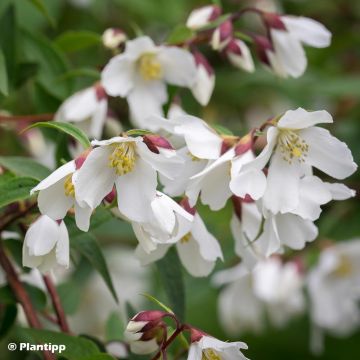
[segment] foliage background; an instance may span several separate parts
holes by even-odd
[[[47,18],[29,0],[0,0],[0,42],[8,66],[10,97],[0,96],[0,108],[15,114],[28,114],[55,112],[62,100],[96,80],[96,69],[100,69],[111,55],[100,44],[98,37],[87,34],[81,41],[62,37],[63,32],[74,31],[86,31],[100,34],[108,27],[121,27],[133,37],[139,29],[159,41],[163,41],[175,26],[184,22],[191,9],[207,2],[190,0],[92,0],[89,6],[74,6],[75,2],[46,0]],[[348,143],[353,152],[356,162],[360,164],[360,61],[360,2],[349,0],[281,0],[278,4],[283,13],[313,17],[326,25],[334,35],[331,47],[327,49],[307,49],[309,64],[307,72],[299,79],[277,79],[258,64],[255,74],[248,74],[232,68],[217,55],[208,53],[210,61],[217,71],[215,92],[209,106],[202,110],[188,93],[184,92],[184,106],[187,111],[211,122],[218,122],[230,128],[236,133],[243,132],[254,123],[259,122],[286,109],[301,106],[308,109],[328,109],[337,121],[332,129],[338,137]],[[264,333],[256,335],[241,335],[241,340],[247,342],[250,348],[245,354],[252,359],[315,359],[308,351],[310,328],[308,318],[304,316],[292,322],[289,326],[282,330],[268,328]],[[219,326],[216,307],[217,291],[209,285],[209,279],[195,279],[185,274],[186,306],[186,321],[222,339],[228,339]],[[357,198],[349,201],[336,203],[327,207],[319,223],[321,239],[344,240],[360,236],[360,205]],[[206,207],[199,208],[209,228],[220,241],[225,253],[225,264],[219,264],[218,268],[231,265],[233,261],[233,244],[228,226],[231,214],[230,206],[219,212],[211,214]],[[354,359],[360,356],[360,332],[349,338],[343,339],[327,337],[324,354],[317,359]],[[129,227],[123,222],[113,220],[97,229],[98,239],[103,246],[120,244],[135,245],[136,241]],[[0,155],[26,154],[12,126],[0,126]],[[167,299],[162,289],[158,271],[155,266],[148,269],[153,279],[153,294],[166,303]],[[127,108],[125,102],[118,100],[112,104],[123,123],[127,124]],[[223,0],[224,10],[235,10],[240,6],[251,5],[252,1],[236,0]],[[0,341],[0,357],[6,359],[7,353],[6,344],[16,336],[15,329],[8,336]],[[346,184],[360,191],[360,177],[355,174]],[[243,26],[252,26],[245,22]]]

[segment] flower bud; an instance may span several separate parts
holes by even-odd
[[[98,101],[99,102],[105,99],[107,99],[107,95],[104,88],[100,83],[96,83],[94,86],[95,90],[95,94]]]
[[[189,16],[186,23],[186,26],[191,29],[196,30],[206,25],[210,22],[213,21],[218,18],[221,14],[221,9],[219,6],[213,5],[209,5],[207,6],[201,7],[192,11]]]
[[[212,49],[218,51],[222,51],[229,43],[233,37],[233,26],[231,21],[227,20],[219,25],[212,34],[211,43]]]
[[[238,156],[243,154],[248,151],[252,149],[253,145],[253,138],[251,133],[249,133],[241,138],[235,147],[235,154]]]
[[[104,31],[104,32],[102,36],[102,41],[104,46],[109,49],[111,50],[115,50],[125,43],[127,39],[127,35],[121,29],[115,28],[109,28]]]
[[[236,39],[232,39],[227,46],[225,50],[225,54],[230,62],[233,66],[244,70],[248,72],[254,72],[254,63],[252,58],[251,53],[248,47],[242,40]]]
[[[281,16],[275,13],[263,12],[262,15],[263,20],[266,26],[269,28],[280,30],[287,30],[285,25],[283,21],[281,20]]]
[[[157,135],[150,134],[148,135],[143,136],[143,140],[149,149],[151,151],[155,153],[159,154],[159,148],[167,149],[170,150],[174,150],[174,149],[167,139],[161,136]]]

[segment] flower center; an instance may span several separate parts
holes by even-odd
[[[200,360],[222,360],[221,356],[214,350],[212,349],[204,349],[202,352],[202,359]]]
[[[190,152],[188,152],[188,154],[192,161],[195,162],[202,160],[201,159],[197,157]]]
[[[298,135],[296,131],[292,130],[280,130],[279,141],[279,145],[282,156],[284,160],[291,164],[294,159],[296,159],[301,162],[304,162],[306,157],[308,153],[309,147],[307,143]]]
[[[142,55],[138,61],[139,69],[139,71],[142,77],[146,80],[156,80],[161,78],[162,76],[162,67],[160,63],[157,58],[156,54],[147,53],[147,54]]]
[[[188,233],[181,238],[180,243],[184,244],[189,242],[191,235],[190,231],[189,233]]]
[[[75,197],[75,193],[74,184],[72,182],[72,175],[74,174],[69,174],[68,176],[67,174],[64,184],[64,191],[66,196],[68,196]]]
[[[120,175],[124,175],[130,172],[134,169],[136,159],[135,148],[135,143],[131,142],[125,142],[119,144],[115,146],[113,151],[109,157],[109,166],[115,169],[116,174]]]
[[[352,265],[347,256],[342,255],[341,254],[339,263],[337,267],[333,272],[334,275],[338,277],[346,277],[352,274]]]

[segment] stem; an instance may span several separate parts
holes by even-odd
[[[67,321],[65,313],[63,308],[58,294],[50,275],[43,275],[43,279],[50,296],[58,321],[61,330],[65,333],[70,333],[70,330]]]
[[[160,349],[157,353],[151,360],[157,360],[164,352],[167,348],[176,338],[184,329],[184,327],[182,326],[178,328],[177,328],[167,341],[164,342]]]
[[[7,280],[16,298],[21,305],[23,309],[28,322],[31,327],[37,329],[41,329],[42,327],[34,308],[28,295],[22,283],[19,278],[17,273],[11,262],[5,252],[2,242],[0,240],[0,264],[6,274]],[[45,360],[54,360],[55,358],[49,351],[45,351],[43,352]]]
[[[37,205],[36,201],[35,203],[30,204],[28,207],[14,214],[2,223],[0,223],[0,232],[10,225],[15,221],[19,219],[25,215]]]
[[[31,122],[44,121],[48,121],[53,119],[54,115],[53,113],[45,113],[45,114],[25,115],[16,115],[12,116],[0,115],[0,122],[3,121],[26,121]]]

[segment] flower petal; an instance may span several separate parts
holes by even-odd
[[[295,110],[290,110],[286,111],[284,115],[280,119],[277,125],[279,128],[294,129],[304,129],[315,125],[321,123],[332,123],[333,121],[332,116],[328,112],[324,110],[320,111],[307,111],[302,108],[299,108]]]
[[[90,219],[93,209],[89,206],[86,205],[88,204],[84,204],[84,206],[80,206],[80,205],[76,200],[75,203],[75,219],[77,227],[81,230],[87,232],[89,229],[90,223]]]
[[[333,200],[345,200],[355,196],[356,192],[343,184],[337,183],[329,183],[325,182],[324,184],[326,185],[331,194]]]
[[[209,74],[206,68],[200,64],[197,68],[195,81],[191,89],[192,93],[195,98],[202,106],[206,106],[208,104],[214,89],[215,83],[215,78],[214,74]]]
[[[70,255],[69,248],[69,237],[67,229],[65,223],[64,224],[63,220],[59,226],[59,238],[56,245],[56,259],[58,264],[63,266],[67,268],[69,265],[69,259]]]
[[[158,245],[155,250],[154,250],[149,253],[145,252],[141,245],[138,245],[135,251],[135,255],[140,261],[141,265],[145,266],[158,260],[164,257],[171,245]]]

